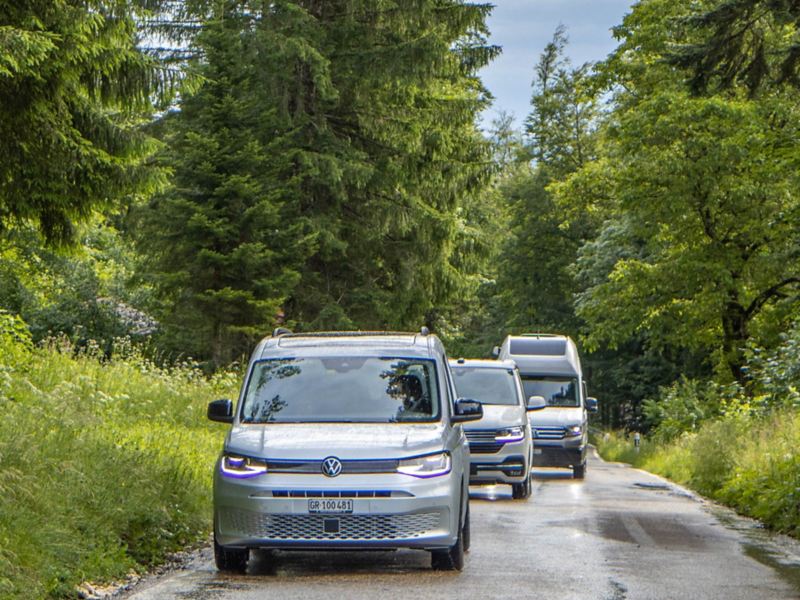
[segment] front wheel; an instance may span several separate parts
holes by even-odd
[[[470,532],[469,527],[469,514],[467,506],[464,522],[459,528],[458,536],[454,545],[446,549],[431,551],[431,565],[434,570],[439,570],[450,571],[454,570],[461,571],[464,565],[464,558],[465,552],[469,545]]]
[[[512,484],[512,499],[526,499],[530,497],[532,489],[531,478],[530,473],[523,482],[519,483]]]
[[[583,464],[573,466],[573,477],[576,479],[584,479],[585,475],[586,463],[581,463]]]
[[[245,573],[249,558],[249,549],[230,548],[217,544],[216,535],[214,537],[214,553],[216,568],[221,571]]]

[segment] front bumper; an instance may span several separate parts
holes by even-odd
[[[470,484],[512,484],[524,482],[530,470],[530,442],[527,438],[520,441],[501,444],[470,443]]]
[[[470,484],[477,485],[483,485],[500,483],[505,484],[511,484],[524,482],[530,469],[527,459],[521,455],[513,455],[505,457],[501,462],[487,462],[478,454],[479,458],[473,457],[470,464]]]
[[[559,442],[546,442],[534,441],[533,467],[555,467],[568,468],[585,463],[586,459],[586,442],[579,437],[573,440],[566,439]]]
[[[458,529],[458,506],[462,496],[462,483],[454,472],[444,476],[422,479],[400,474],[347,474],[334,478],[309,474],[268,474],[248,479],[234,479],[222,475],[217,466],[214,481],[214,515],[216,539],[220,545],[244,548],[358,548],[381,549],[410,548],[437,549],[450,547],[456,542]],[[309,499],[331,498],[352,500],[352,514],[322,514],[309,512]]]

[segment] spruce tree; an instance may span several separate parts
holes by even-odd
[[[289,160],[283,138],[272,134],[283,126],[270,95],[270,81],[266,81],[260,37],[251,30],[252,17],[241,3],[227,2],[210,18],[197,40],[204,58],[199,70],[206,83],[161,123],[169,149],[162,159],[175,170],[170,191],[153,199],[142,211],[138,240],[146,259],[144,276],[153,282],[161,306],[153,308],[163,323],[164,346],[175,353],[190,354],[222,366],[246,353],[253,341],[273,327],[285,297],[297,280],[297,268],[308,253],[308,238],[303,221],[285,221],[286,190],[280,184],[281,167]]]
[[[322,141],[314,146],[326,151],[313,159],[335,168],[310,172],[300,205],[313,201],[313,221],[319,245],[303,272],[303,278],[286,307],[294,318],[311,327],[412,328],[427,320],[431,326],[440,310],[466,289],[467,279],[454,262],[460,223],[460,209],[485,191],[492,173],[489,147],[476,130],[475,117],[488,100],[475,73],[497,52],[483,38],[489,6],[450,0],[376,3],[341,0],[332,2],[297,2],[314,21],[319,51],[330,59],[330,80],[338,96],[324,108],[324,117],[309,134]],[[315,85],[306,93],[308,111],[317,115]]]
[[[475,73],[497,51],[482,40],[489,7],[453,1],[423,1],[379,4],[349,0],[260,2],[240,0],[226,2],[207,24],[198,41],[203,53],[202,70],[208,83],[165,122],[170,161],[176,161],[175,188],[150,206],[143,238],[166,310],[162,317],[194,353],[222,361],[245,349],[248,337],[267,331],[279,315],[298,328],[411,328],[429,319],[469,284],[456,263],[462,204],[476,200],[492,176],[489,148],[476,129],[475,117],[488,100]],[[261,220],[248,221],[255,210]]]
[[[152,0],[126,2],[23,0],[0,0],[0,232],[22,222],[36,224],[49,242],[59,244],[74,242],[73,224],[86,219],[92,210],[115,202],[127,195],[149,192],[159,183],[159,171],[145,164],[154,149],[154,141],[142,134],[138,126],[152,114],[152,101],[159,95],[167,101],[174,84],[160,62],[139,48],[138,26],[149,14],[146,8],[161,4]]]

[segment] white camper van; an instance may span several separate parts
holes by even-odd
[[[524,334],[516,336],[507,336],[501,346],[496,348],[494,353],[499,359],[512,359],[519,369],[527,401],[541,402],[540,397],[544,399],[547,408],[529,414],[534,437],[533,466],[571,468],[576,479],[583,479],[586,467],[586,449],[588,441],[588,425],[587,412],[596,412],[597,400],[588,396],[577,349],[573,340],[566,336],[549,334]]]

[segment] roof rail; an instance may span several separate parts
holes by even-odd
[[[388,335],[413,335],[415,333],[390,331],[319,331],[315,332],[297,332],[299,333],[290,332],[281,334],[286,337],[318,337],[322,338],[327,337],[351,337]]]
[[[539,338],[560,337],[569,337],[563,334],[553,333],[523,333],[518,335],[520,337],[535,337]]]
[[[292,331],[284,327],[277,327],[273,330],[272,335],[272,337],[277,337],[283,335],[292,334]]]

